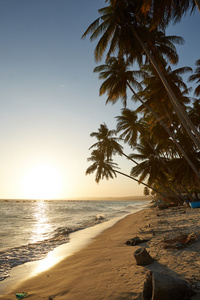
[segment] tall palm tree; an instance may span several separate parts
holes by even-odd
[[[142,37],[150,52],[154,54],[162,54],[169,62],[178,63],[178,57],[174,43],[183,44],[184,40],[178,36],[166,36],[163,30],[150,29],[149,24],[152,19],[148,14],[148,18],[142,18],[142,14],[139,11],[139,1],[125,0],[108,0],[109,5],[98,10],[100,17],[98,18],[90,25],[82,36],[83,39],[89,34],[91,34],[90,39],[92,41],[101,36],[95,48],[94,55],[95,59],[97,62],[101,61],[106,50],[108,50],[107,55],[107,60],[114,54],[118,56],[128,55],[135,59],[140,65],[143,60],[144,55],[147,59],[149,56],[143,48],[143,46],[133,32],[133,30],[136,30],[138,34]]]
[[[89,148],[89,150],[92,148],[96,147],[98,151],[102,152],[107,158],[107,160],[111,159],[113,155],[117,154],[122,155],[136,164],[138,163],[135,160],[131,159],[123,152],[123,147],[117,142],[122,139],[112,136],[117,134],[117,131],[115,130],[109,130],[106,124],[104,123],[105,124],[100,124],[100,129],[99,127],[98,132],[93,132],[89,135],[92,137],[96,137],[98,141]]]
[[[136,149],[137,153],[130,154],[130,156],[138,160],[143,161],[131,169],[130,175],[133,176],[139,177],[139,182],[147,179],[147,184],[157,189],[157,186],[159,186],[159,190],[166,193],[167,197],[172,196],[176,203],[182,202],[181,199],[181,195],[176,185],[170,182],[170,177],[173,172],[167,172],[168,167],[166,164],[167,160],[159,155],[160,149],[160,145],[158,144],[154,146],[156,151],[150,146],[146,139],[140,139],[140,143],[136,145],[135,149]]]
[[[117,126],[117,131],[122,132],[120,136],[122,139],[123,137],[124,142],[129,144],[131,147],[135,146],[139,137],[138,132],[140,135],[140,141],[145,140],[145,141],[149,146],[152,150],[155,156],[155,157],[159,158],[158,171],[162,171],[163,167],[166,167],[171,174],[171,170],[166,166],[164,157],[160,157],[160,147],[155,148],[155,144],[153,140],[150,136],[150,132],[147,128],[147,124],[142,120],[137,120],[137,115],[135,111],[131,111],[130,109],[123,109],[122,112],[121,116],[116,117],[118,121]],[[169,194],[171,194],[175,197],[177,197],[177,190],[176,193],[169,187],[163,186],[165,185],[161,182],[162,189],[168,191]]]
[[[194,138],[194,133],[199,142],[197,146],[200,148],[200,135],[179,102],[177,98],[163,74],[158,63],[153,55],[157,44],[156,37],[157,37],[156,33],[157,29],[150,30],[149,25],[148,27],[150,17],[144,19],[138,10],[139,8],[138,1],[124,0],[106,0],[110,5],[99,10],[101,16],[91,24],[85,32],[82,37],[85,37],[86,35],[91,33],[91,40],[95,39],[100,35],[102,35],[95,49],[95,58],[97,61],[101,59],[110,42],[110,45],[107,56],[109,58],[111,54],[117,51],[121,55],[128,54],[126,55],[131,55],[141,63],[142,61],[141,56],[146,55],[153,65],[156,70],[168,93],[171,100],[174,104],[176,112],[180,112],[179,118],[184,127],[190,127],[190,138],[196,143],[198,142]],[[174,46],[168,42],[169,47],[173,52]],[[154,40],[151,39],[152,31],[155,31]],[[151,32],[150,37],[147,33]],[[145,29],[149,28],[149,30]]]
[[[156,189],[143,182],[140,182],[135,178],[116,169],[118,169],[118,168],[116,163],[113,163],[112,159],[107,160],[102,152],[98,150],[93,150],[91,154],[91,157],[88,158],[88,161],[92,161],[93,163],[92,165],[88,167],[86,171],[86,175],[96,172],[95,179],[96,182],[99,183],[99,181],[105,178],[108,180],[110,178],[114,179],[113,178],[117,176],[116,174],[119,174],[129,178],[137,182],[154,191],[158,194],[164,196],[163,194]]]
[[[93,150],[91,154],[91,157],[88,158],[88,161],[90,161],[94,163],[89,167],[88,167],[86,171],[86,175],[90,174],[96,171],[95,180],[98,184],[100,180],[105,178],[107,179],[116,177],[116,171],[113,170],[113,167],[117,168],[117,164],[115,163],[113,163],[112,159],[106,159],[105,161],[105,154],[98,150]]]
[[[157,181],[165,182],[166,184],[167,180],[167,176],[165,174],[164,169],[161,168],[162,164],[161,162],[161,158],[157,155],[155,153],[149,145],[145,140],[141,140],[140,143],[135,146],[136,153],[131,154],[130,156],[134,158],[143,162],[140,163],[136,166],[132,168],[130,173],[132,177],[133,176],[139,177],[139,181],[143,181],[147,179],[147,184],[151,186]]]
[[[138,118],[136,112],[126,108],[122,110],[121,115],[116,117],[117,121],[117,125],[116,127],[118,132],[123,132],[120,134],[120,138],[123,138],[124,142],[130,144],[128,145],[132,147],[136,144],[139,134],[137,134],[142,132],[142,128],[144,125],[140,119],[138,122]]]
[[[200,104],[199,100],[195,100],[192,107],[190,107],[189,114],[191,119],[197,128],[200,130]]]
[[[130,62],[122,57],[118,59],[114,57],[110,57],[106,63],[98,66],[94,68],[94,72],[99,73],[99,79],[103,79],[104,81],[100,87],[99,94],[102,95],[106,93],[108,97],[106,101],[106,104],[110,102],[113,104],[117,102],[120,98],[121,99],[124,107],[128,106],[127,105],[127,82],[129,82],[132,86],[138,90],[141,90],[142,88],[141,84],[137,80],[143,77],[145,73],[140,71],[133,71],[129,69]]]
[[[187,188],[196,187],[200,185],[200,180],[194,173],[189,166],[185,162],[185,161],[181,155],[180,155],[168,161],[169,166],[173,171],[171,175],[171,180],[176,184],[184,186]],[[200,170],[200,153],[189,140],[185,139],[185,135],[181,131],[179,132],[178,133],[178,137],[187,154],[195,165],[198,170]]]
[[[137,144],[138,140],[138,139],[142,140],[146,140],[145,141],[157,156],[158,157],[160,156],[161,150],[160,146],[159,146],[159,154],[157,151],[155,145],[155,140],[151,132],[151,128],[149,128],[149,124],[147,122],[146,123],[144,118],[139,120],[138,119],[136,112],[126,108],[122,110],[121,116],[117,116],[116,118],[118,122],[116,127],[118,132],[123,132],[120,134],[120,138],[123,138],[124,142],[129,144],[129,146],[133,147]],[[163,160],[161,156],[160,159],[161,163],[165,164],[164,159]],[[169,139],[168,134],[167,137],[165,136],[167,140]],[[162,151],[162,152],[162,154],[167,150]],[[162,141],[163,137],[159,139]],[[159,145],[161,144],[159,140]]]
[[[137,87],[141,89],[141,84],[137,83],[137,79],[134,76],[140,77],[145,74],[139,71],[135,72],[129,70],[128,68],[130,64],[129,62],[124,63],[124,58],[116,59],[118,58],[111,58],[106,64],[99,66],[94,69],[94,72],[100,72],[99,77],[101,79],[105,79],[100,88],[100,95],[101,95],[107,92],[108,94],[107,102],[117,101],[120,95],[123,97],[126,93],[127,85],[137,100],[141,102],[155,117],[163,127],[172,139],[178,148],[183,154],[188,163],[196,174],[198,175],[200,179],[200,174],[191,161],[187,156],[184,150],[176,139],[174,135],[165,124],[162,120],[137,94],[131,86],[132,84]],[[112,88],[116,85],[118,86],[117,95],[117,99],[115,99],[115,94]],[[110,89],[112,92],[112,98],[109,97]]]
[[[142,83],[145,87],[144,90],[139,93],[140,97],[144,98],[147,105],[149,106],[164,120],[168,127],[172,124],[174,119],[178,121],[177,116],[175,113],[174,106],[169,99],[168,93],[163,89],[163,85],[157,73],[154,68],[150,65],[146,65],[141,68],[141,70],[147,73]],[[193,70],[189,67],[184,67],[173,70],[165,64],[165,68],[163,70],[164,74],[182,106],[186,111],[186,105],[191,101],[187,96],[189,90],[183,80],[181,75]],[[145,107],[141,105],[141,108],[145,110],[145,112],[149,113]]]
[[[127,108],[122,110],[121,116],[117,116],[116,118],[118,122],[116,127],[118,132],[121,132],[120,136],[124,141],[124,142],[129,144],[129,146],[134,147],[137,142],[137,139],[139,138],[139,134],[143,139],[147,140],[146,141],[153,150],[154,151],[156,151],[154,147],[151,143],[149,137],[150,131],[147,131],[147,127],[149,125],[143,121],[145,120],[140,119],[139,121],[136,112]]]
[[[152,12],[154,22],[151,26],[160,25],[166,27],[166,26],[172,19],[175,23],[176,22],[180,21],[183,16],[189,11],[191,13],[195,8],[195,3],[200,11],[200,1],[198,0],[161,0],[163,1],[155,0],[143,0],[141,4],[141,11],[146,15],[148,11]]]
[[[108,161],[112,156],[112,155],[117,153],[121,154],[123,149],[123,147],[118,143],[119,139],[120,138],[114,137],[117,133],[116,130],[109,130],[105,123],[104,124],[100,124],[100,126],[97,132],[93,132],[89,135],[92,137],[96,137],[96,138],[98,141],[89,148],[89,150],[92,148],[97,147],[97,148],[100,152],[104,153]]]

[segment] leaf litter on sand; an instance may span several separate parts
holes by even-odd
[[[166,249],[170,248],[175,249],[183,248],[184,247],[192,243],[197,240],[197,239],[200,235],[200,233],[194,234],[196,233],[192,233],[188,234],[181,234],[178,236],[172,239],[164,240],[163,243],[165,244],[164,247]]]

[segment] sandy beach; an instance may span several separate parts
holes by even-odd
[[[26,292],[28,296],[24,299],[34,299],[77,300],[81,299],[86,300],[92,300],[139,299],[142,293],[144,281],[149,270],[162,273],[186,280],[191,286],[196,293],[191,299],[200,299],[200,210],[182,207],[175,207],[162,210],[155,208],[148,208],[134,214],[132,214],[121,220],[112,227],[107,229],[93,239],[91,243],[76,253],[71,256],[66,258],[51,268],[23,282],[12,290],[8,289],[7,294],[0,296],[0,299],[7,300],[16,299],[15,293],[19,293]],[[137,265],[133,254],[139,247],[145,247],[149,253],[156,261],[148,265],[144,266]],[[171,240],[180,236],[182,234],[191,237],[185,245],[171,243],[163,243],[164,240]],[[134,246],[129,246],[124,242],[137,236],[142,239],[147,239],[150,241]]]

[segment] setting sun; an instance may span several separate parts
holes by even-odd
[[[60,197],[62,185],[62,179],[60,174],[57,169],[49,165],[42,164],[33,167],[25,174],[23,179],[22,182],[22,190],[23,196],[27,199],[55,199]]]

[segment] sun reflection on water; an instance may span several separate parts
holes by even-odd
[[[31,237],[30,238],[32,243],[34,243],[38,241],[41,241],[48,237],[48,234],[52,226],[52,225],[49,224],[49,218],[47,212],[47,206],[45,202],[43,201],[39,201],[36,203],[35,204],[33,212],[34,224]]]

